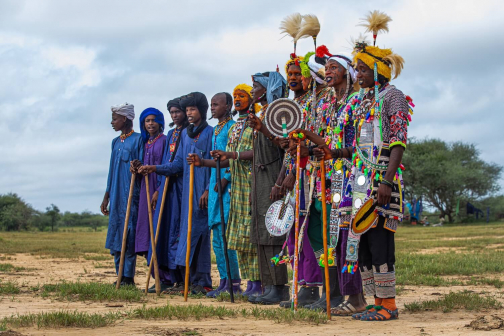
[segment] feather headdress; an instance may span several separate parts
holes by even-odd
[[[370,44],[370,42],[364,34],[360,33],[358,37],[357,38],[351,37],[350,40],[351,45],[353,50],[352,49],[352,54],[354,54],[356,53],[355,46],[360,45],[366,45],[366,46]]]
[[[315,47],[316,50],[316,39],[320,31],[320,23],[316,15],[310,14],[303,16],[303,23],[302,21],[301,27],[297,35],[298,40],[302,38],[312,37],[314,41]]]
[[[297,36],[302,24],[303,16],[299,13],[294,13],[287,16],[281,21],[280,26],[281,34],[285,34],[283,37],[287,36],[291,36],[293,38],[294,48],[294,55],[296,52],[296,48],[297,42],[299,38]]]
[[[376,40],[378,33],[383,32],[389,32],[388,23],[392,21],[391,17],[384,13],[377,10],[373,10],[375,11],[370,11],[368,15],[365,18],[359,19],[364,22],[358,25],[366,28],[366,32],[373,32],[373,45],[376,45]]]

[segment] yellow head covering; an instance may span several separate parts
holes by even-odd
[[[288,69],[290,65],[295,65],[300,66],[299,63],[300,62],[304,60],[304,57],[302,56],[296,56],[295,54],[291,54],[291,58],[286,62],[285,67],[285,73],[287,77],[288,75]]]
[[[233,91],[233,97],[235,94],[237,90],[238,92],[238,90],[246,92],[249,96],[251,101],[252,101],[252,93],[251,95],[252,88],[251,86],[243,83],[236,86]],[[261,107],[260,108],[259,104],[254,104],[254,110],[256,113],[260,111]]]
[[[374,46],[370,46],[360,45],[356,50],[357,52],[354,57],[354,63],[360,60],[367,65],[370,69],[374,69],[374,63],[377,62],[377,69],[378,73],[382,75],[389,80],[392,79],[392,72],[394,75],[394,79],[398,77],[403,69],[404,63],[404,59],[400,56],[392,52],[392,49],[383,49]]]

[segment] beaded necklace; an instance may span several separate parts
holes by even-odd
[[[231,120],[232,120],[232,116],[230,115],[224,120],[219,122],[217,126],[214,129],[214,136],[215,134],[214,140],[214,144],[213,149],[216,150],[217,148],[217,137],[220,133],[226,124]]]
[[[126,138],[130,137],[134,132],[133,128],[129,133],[125,134],[121,134],[120,136],[121,142],[124,142]]]
[[[145,146],[147,150],[148,149],[152,147],[153,147],[154,143],[163,135],[163,133],[159,133],[154,139],[149,139]]]
[[[233,130],[231,136],[229,140],[229,144],[233,146],[233,149],[237,149],[236,148],[238,144],[241,140],[244,132],[247,126],[248,116],[249,115],[240,115],[238,119],[233,128]]]

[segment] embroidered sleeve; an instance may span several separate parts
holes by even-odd
[[[407,141],[407,125],[408,123],[407,116],[409,108],[408,103],[404,95],[400,90],[392,89],[385,98],[384,105],[385,115],[383,127],[383,131],[389,134],[383,136],[384,142],[388,137],[389,148],[399,145],[406,147]]]

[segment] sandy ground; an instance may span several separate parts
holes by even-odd
[[[16,331],[24,335],[200,335],[260,335],[283,334],[308,335],[483,335],[503,335],[504,330],[476,331],[466,325],[482,315],[497,315],[504,319],[504,311],[492,311],[475,313],[462,311],[448,313],[436,312],[408,313],[403,309],[405,303],[421,300],[434,299],[443,294],[464,289],[482,293],[488,293],[503,302],[504,290],[489,286],[415,287],[406,286],[398,299],[400,311],[400,320],[374,323],[355,321],[348,317],[335,317],[326,324],[317,326],[298,323],[289,324],[281,324],[270,321],[239,318],[223,319],[207,319],[200,321],[163,320],[159,321],[123,320],[109,327],[93,329],[79,329],[75,328],[51,330],[47,329],[23,328]],[[97,261],[42,258],[24,254],[18,254],[2,262],[29,268],[25,271],[9,273],[0,273],[0,279],[14,281],[22,286],[22,293],[18,295],[0,297],[0,317],[45,311],[72,310],[95,312],[123,311],[142,306],[143,303],[74,302],[60,301],[35,295],[30,291],[30,287],[50,283],[56,283],[61,280],[74,281],[91,281],[112,283],[115,279],[111,261]],[[247,308],[252,305],[244,303],[235,304],[218,302],[210,299],[190,299],[188,303],[184,303],[182,297],[149,295],[147,306],[161,306],[167,303],[180,305],[200,302],[205,305],[222,305],[235,308]],[[145,288],[146,269],[144,260],[139,260],[136,279],[138,287]],[[216,271],[212,278],[218,279]],[[267,307],[263,308],[278,309],[275,307]]]

